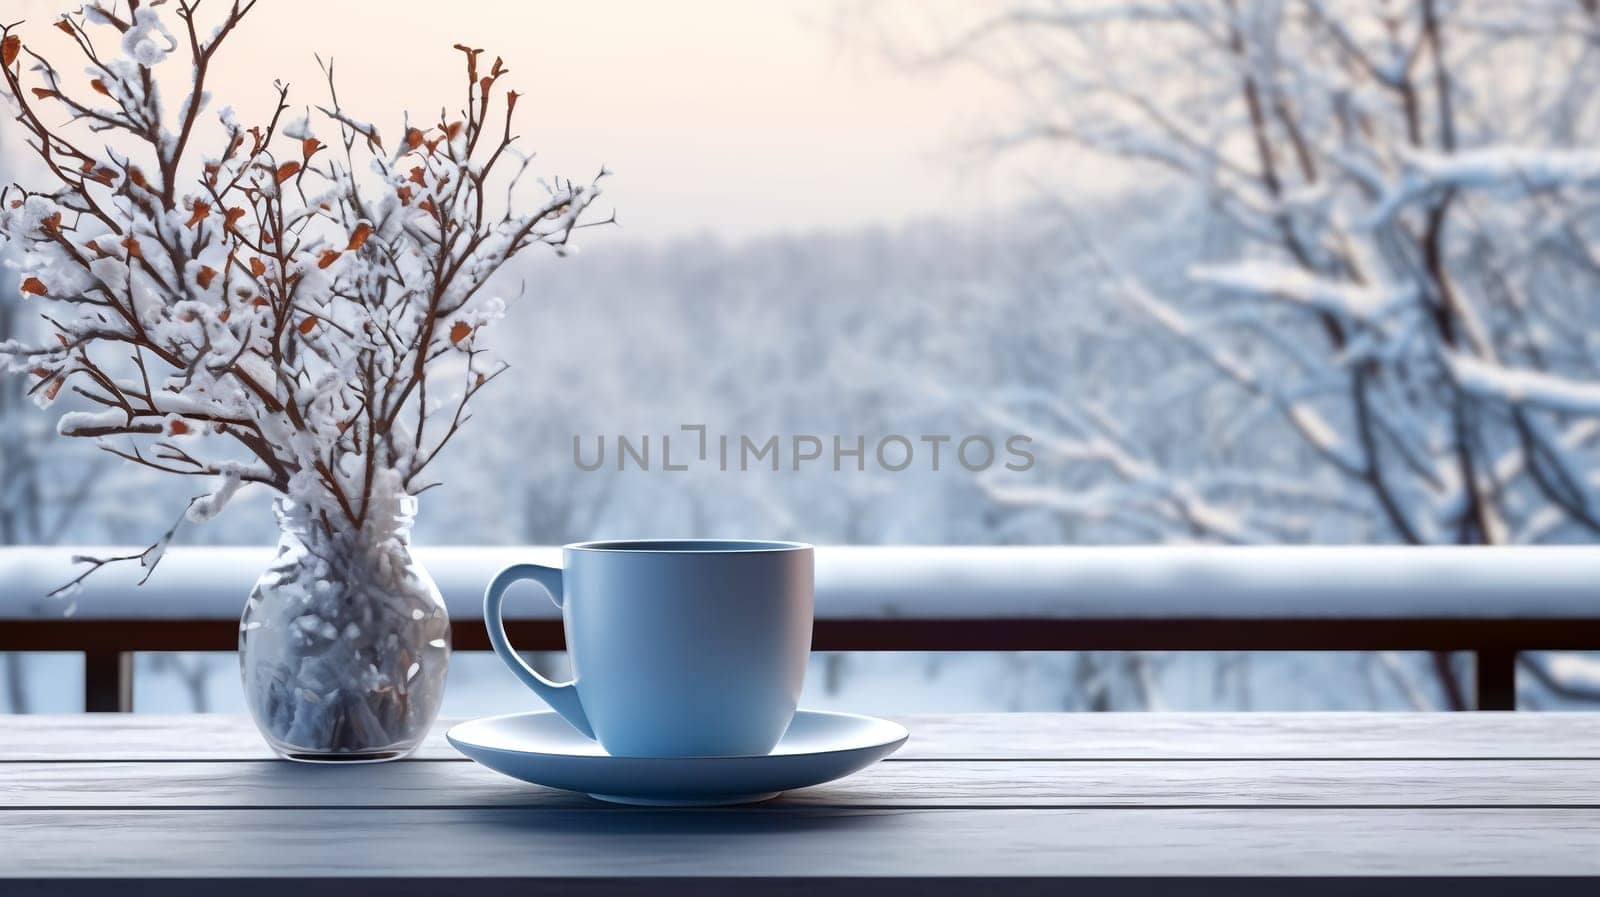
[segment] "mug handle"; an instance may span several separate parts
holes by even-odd
[[[543,588],[557,607],[561,607],[563,599],[563,573],[562,569],[533,564],[516,564],[505,569],[495,576],[485,592],[484,615],[488,637],[495,653],[523,684],[540,696],[559,715],[586,737],[594,739],[595,735],[582,707],[575,684],[576,680],[562,683],[551,682],[534,669],[512,648],[505,631],[502,610],[504,591],[514,583],[523,580],[532,580]]]

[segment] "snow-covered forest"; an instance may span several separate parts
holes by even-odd
[[[847,4],[830,36],[902,79],[973,68],[1013,102],[963,135],[963,166],[1005,166],[1026,158],[1030,196],[1007,210],[766,235],[657,238],[625,228],[584,234],[580,255],[518,263],[538,289],[516,301],[492,342],[513,369],[477,398],[474,421],[433,472],[444,485],[422,496],[417,541],[512,544],[658,534],[795,538],[820,543],[1394,542],[1491,544],[1595,541],[1600,532],[1600,58],[1600,9],[1581,0],[1490,1],[1018,3]],[[1165,655],[819,656],[808,680],[807,704],[871,711],[949,709],[1445,709],[1458,704],[1465,659],[1414,655]],[[11,379],[0,391],[0,538],[7,542],[144,542],[180,512],[193,490],[66,443]],[[1030,434],[1038,462],[1030,471],[811,466],[804,470],[580,471],[573,440],[678,433],[686,423],[724,434],[880,437],[886,434]],[[232,657],[142,657],[139,709],[237,709],[237,673]],[[63,709],[76,699],[71,658],[11,656],[0,670],[0,710]],[[1525,658],[1524,707],[1571,707],[1600,686],[1594,663],[1564,656]],[[457,663],[445,714],[501,710],[518,687],[486,656]],[[184,534],[190,542],[267,542],[275,533],[265,499],[245,491],[221,518]],[[13,280],[2,280],[4,336],[32,326]]]

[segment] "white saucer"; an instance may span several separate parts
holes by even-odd
[[[649,806],[715,806],[763,801],[786,791],[820,784],[854,773],[891,754],[907,740],[909,733],[899,724],[866,716],[800,710],[776,748],[769,755],[692,758],[647,758],[613,757],[550,711],[496,716],[460,724],[447,731],[447,740],[468,757],[496,771],[530,783],[581,793],[609,802]]]

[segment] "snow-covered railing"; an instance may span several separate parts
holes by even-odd
[[[1413,650],[1474,652],[1477,708],[1514,708],[1516,653],[1543,649],[1600,649],[1600,550],[1590,547],[824,547],[817,549],[816,650],[907,650]],[[233,650],[244,597],[271,557],[270,548],[172,548],[143,590],[136,590],[139,569],[110,567],[91,577],[71,607],[45,594],[72,576],[71,555],[124,553],[116,549],[0,548],[0,651],[77,651],[86,654],[86,709],[129,710],[133,651]],[[441,547],[416,549],[416,556],[438,582],[450,612],[456,649],[481,650],[489,647],[479,612],[483,587],[498,568],[520,561],[560,564],[558,547]],[[563,644],[558,610],[530,588],[509,609],[511,635],[526,650],[559,650]]]

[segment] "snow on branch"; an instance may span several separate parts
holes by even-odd
[[[1300,267],[1264,261],[1252,261],[1223,265],[1200,265],[1189,268],[1189,277],[1199,283],[1257,298],[1279,300],[1359,321],[1370,321],[1381,317],[1396,306],[1414,299],[1417,293],[1410,287],[1388,289],[1332,280],[1314,275]]]
[[[387,134],[341,105],[331,63],[324,65],[328,90],[319,121],[287,120],[288,87],[277,84],[277,105],[267,120],[246,124],[225,106],[205,128],[211,63],[257,3],[234,0],[213,24],[199,22],[200,2],[179,1],[135,7],[127,20],[95,2],[52,23],[73,39],[88,77],[68,77],[26,43],[18,25],[0,27],[0,83],[24,135],[50,177],[42,187],[11,186],[0,193],[0,238],[22,248],[22,294],[41,303],[49,334],[41,344],[0,344],[12,370],[32,378],[31,393],[43,405],[66,393],[87,408],[61,417],[61,435],[96,439],[112,455],[164,472],[212,480],[214,490],[188,509],[189,520],[209,520],[243,484],[260,484],[292,499],[330,532],[363,530],[393,506],[396,494],[416,492],[419,475],[468,420],[467,403],[507,367],[490,356],[480,336],[505,307],[482,290],[515,256],[536,245],[562,252],[600,192],[597,181],[542,180],[543,196],[526,203],[519,188],[530,165],[513,131],[519,95],[505,87],[506,62],[458,43],[465,73],[456,111],[442,107],[435,121],[410,117]],[[164,104],[155,89],[157,68],[186,67],[189,85],[175,105]],[[117,131],[116,151],[99,135]]]
[[[1363,463],[1324,415],[1307,401],[1283,393],[1273,378],[1259,373],[1253,365],[1223,345],[1180,309],[1155,295],[1134,277],[1118,269],[1108,255],[1079,227],[1085,248],[1090,252],[1124,300],[1200,355],[1209,365],[1246,392],[1262,397],[1271,403],[1307,444],[1345,473],[1360,473]]]
[[[1450,152],[1407,151],[1403,156],[1404,174],[1398,182],[1390,186],[1371,214],[1374,221],[1386,221],[1408,203],[1446,189],[1482,190],[1505,189],[1533,192],[1600,184],[1600,151],[1586,150],[1542,149],[1505,146],[1491,146]]]
[[[1444,357],[1453,380],[1466,392],[1480,398],[1497,400],[1513,405],[1531,405],[1550,410],[1589,415],[1600,415],[1600,382],[1579,380],[1538,371],[1511,368],[1473,358],[1457,353],[1446,353]]]

